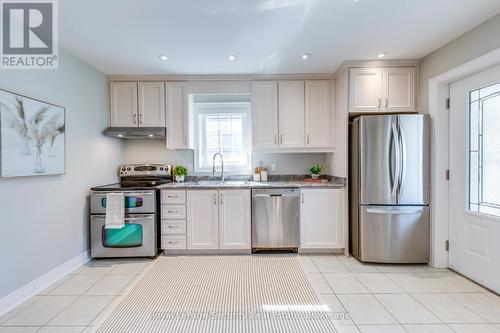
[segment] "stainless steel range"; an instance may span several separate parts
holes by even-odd
[[[155,257],[158,250],[158,220],[159,216],[157,186],[172,181],[172,169],[170,165],[160,164],[142,164],[140,165],[124,165],[119,168],[120,183],[91,188],[90,203],[91,214],[90,221],[91,257],[96,258],[123,257]],[[112,192],[122,192],[124,196],[125,216],[125,226],[119,229],[105,229],[106,199],[106,194]]]

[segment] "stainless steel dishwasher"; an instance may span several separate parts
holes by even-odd
[[[297,251],[299,243],[300,194],[298,189],[254,189],[252,192],[252,251],[255,252],[265,250],[282,250]]]

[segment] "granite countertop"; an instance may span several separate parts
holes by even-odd
[[[186,182],[180,183],[175,182],[164,184],[157,187],[160,189],[203,189],[226,188],[341,188],[345,187],[345,178],[330,176],[323,176],[324,182],[317,183],[315,182],[305,182],[304,179],[309,177],[300,175],[298,176],[293,175],[289,176],[271,176],[268,182],[256,182],[252,181],[246,177],[230,177],[222,183],[219,178],[209,177],[187,177]]]

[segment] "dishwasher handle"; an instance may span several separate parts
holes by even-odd
[[[297,197],[297,195],[295,194],[255,194],[251,196],[255,198],[260,197]]]

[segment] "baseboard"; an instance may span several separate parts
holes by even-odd
[[[8,295],[0,299],[0,316],[4,315],[25,301],[34,296],[73,271],[85,264],[90,260],[89,251],[86,251],[73,258],[43,275],[31,282]]]

